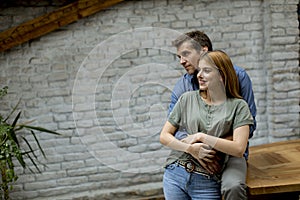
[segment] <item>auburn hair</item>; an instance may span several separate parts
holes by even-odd
[[[222,78],[225,86],[226,94],[228,98],[242,98],[240,94],[239,93],[239,85],[238,78],[235,71],[232,63],[231,60],[228,55],[224,52],[220,50],[216,50],[214,51],[210,51],[203,54],[199,60],[204,59],[217,67]]]

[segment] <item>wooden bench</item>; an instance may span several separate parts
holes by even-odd
[[[293,140],[273,143],[250,147],[250,151],[248,163],[247,183],[248,187],[248,192],[249,200],[277,200],[281,199],[294,200],[299,200],[300,188],[300,139],[298,140]]]

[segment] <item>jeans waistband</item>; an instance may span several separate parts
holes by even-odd
[[[185,168],[186,171],[190,173],[195,173],[210,177],[209,173],[206,171],[201,167],[197,166],[194,162],[195,161],[189,160],[184,161],[182,160],[177,160],[176,163],[180,166],[184,168]]]

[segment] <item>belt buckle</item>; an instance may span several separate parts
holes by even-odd
[[[191,160],[188,160],[185,164],[184,166],[186,170],[186,171],[190,173],[194,171],[196,166],[195,167],[195,163]]]

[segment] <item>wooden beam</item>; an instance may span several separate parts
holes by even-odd
[[[0,33],[0,53],[15,46],[19,45],[32,39],[37,38],[61,27],[76,21],[84,17],[91,15],[125,0],[80,0],[75,2],[44,15],[34,19],[26,22],[18,26],[9,29]]]

